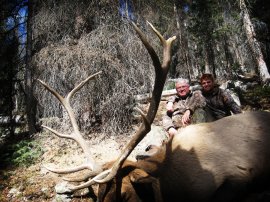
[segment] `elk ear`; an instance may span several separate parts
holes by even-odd
[[[151,176],[146,172],[141,169],[135,169],[130,173],[129,177],[131,182],[134,183],[151,183],[156,180],[155,179],[155,178]]]

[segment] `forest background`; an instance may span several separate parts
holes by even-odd
[[[172,61],[166,89],[174,88],[169,81],[174,78],[183,77],[188,78],[194,85],[198,82],[201,74],[207,72],[214,74],[220,84],[230,81],[235,86],[242,86],[237,92],[243,106],[250,105],[251,109],[262,110],[269,109],[270,91],[269,85],[270,47],[270,37],[269,33],[270,19],[270,4],[265,0],[170,0],[150,0],[146,1],[138,0],[57,0],[1,0],[0,31],[0,133],[1,145],[7,145],[1,148],[0,153],[1,158],[11,157],[15,149],[10,149],[8,154],[5,152],[8,144],[12,145],[16,144],[18,148],[24,148],[25,144],[18,145],[16,141],[23,138],[28,139],[41,130],[40,124],[43,123],[64,130],[69,130],[67,114],[59,102],[38,83],[36,79],[41,79],[64,96],[89,75],[102,71],[101,75],[95,80],[88,83],[76,96],[72,103],[81,131],[87,135],[93,132],[99,132],[113,136],[129,132],[134,124],[134,107],[137,103],[134,96],[151,92],[154,81],[154,72],[151,60],[142,44],[136,35],[130,23],[135,22],[146,34],[149,40],[160,56],[162,55],[158,40],[151,30],[147,22],[151,22],[166,38],[175,35],[177,39],[172,50]],[[268,106],[262,104],[260,100],[266,100]],[[251,95],[245,97],[248,90],[252,91]],[[59,121],[56,126],[55,120]]]
[[[196,83],[201,74],[207,72],[213,73],[220,83],[230,80],[238,80],[242,77],[256,77],[260,84],[269,82],[270,49],[269,44],[269,6],[266,1],[260,0],[246,1],[215,1],[211,0],[197,1],[133,1],[129,0],[113,1],[58,1],[18,0],[14,1],[1,1],[1,16],[1,72],[0,76],[1,86],[0,116],[10,116],[9,132],[14,134],[14,118],[17,114],[27,118],[27,130],[32,134],[39,130],[38,121],[45,117],[58,117],[65,118],[65,113],[59,102],[51,96],[41,85],[36,82],[40,78],[64,96],[77,84],[89,75],[102,70],[102,75],[95,81],[88,84],[77,96],[73,103],[76,115],[83,131],[87,131],[100,129],[106,132],[125,132],[129,129],[132,122],[131,114],[134,107],[134,95],[147,93],[151,92],[154,76],[152,65],[146,51],[131,28],[130,21],[134,21],[145,33],[154,46],[159,50],[159,42],[150,30],[146,21],[153,23],[165,37],[174,35],[178,37],[173,50],[172,61],[169,78],[185,77]]]

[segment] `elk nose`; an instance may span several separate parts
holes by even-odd
[[[154,152],[150,150],[151,151],[140,153],[142,154],[137,154],[135,158],[136,158],[137,162],[139,160],[143,160],[149,157],[150,157],[155,153],[157,152],[155,150]]]
[[[143,154],[137,154],[139,155],[135,155],[137,156],[135,157],[137,161],[139,160],[143,160],[148,157],[147,155]]]

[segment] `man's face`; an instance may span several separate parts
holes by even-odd
[[[176,83],[175,87],[176,87],[177,94],[182,97],[186,96],[189,92],[189,85],[186,83]]]
[[[213,81],[209,79],[204,79],[206,80],[202,80],[201,86],[202,85],[204,91],[207,92],[211,91],[213,89],[214,85],[213,86]]]

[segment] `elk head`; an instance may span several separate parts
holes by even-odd
[[[137,162],[126,160],[118,171],[114,178],[110,181],[106,183],[99,184],[98,195],[97,197],[98,201],[111,202],[125,201],[128,202],[138,201],[155,202],[163,202],[161,191],[160,184],[158,177],[161,172],[165,169],[164,163],[168,154],[170,150],[173,136],[171,136],[168,140],[164,141],[161,146],[149,145],[145,150],[145,152],[136,156]],[[111,163],[103,165],[106,167],[111,167]]]
[[[102,184],[100,187],[99,197],[101,201],[112,200],[112,198],[105,196],[111,194],[105,190],[109,190],[107,186],[115,186],[114,199],[116,199],[115,193],[124,185],[123,181],[127,181],[130,183],[141,182],[150,182],[145,184],[145,189],[151,188],[158,195],[157,187],[155,178],[148,175],[148,173],[141,169],[138,169],[131,161],[125,161],[128,156],[136,146],[145,136],[151,129],[151,125],[156,115],[169,68],[171,59],[171,51],[172,43],[176,38],[175,36],[165,40],[161,34],[155,29],[153,25],[149,23],[150,26],[159,39],[163,47],[163,62],[161,63],[157,54],[144,35],[138,27],[133,22],[132,24],[136,32],[149,53],[152,60],[156,75],[152,97],[147,114],[145,114],[139,109],[137,109],[140,113],[142,117],[142,122],[139,128],[136,132],[133,137],[123,150],[118,158],[113,163],[107,164],[102,168],[94,159],[86,142],[83,138],[81,134],[72,109],[70,105],[70,100],[77,91],[83,87],[83,85],[102,72],[99,72],[90,76],[73,89],[66,97],[63,97],[45,83],[39,80],[40,83],[57,98],[67,111],[74,131],[68,135],[60,133],[51,128],[44,126],[43,127],[47,129],[59,137],[71,139],[75,140],[82,148],[87,160],[84,164],[77,167],[66,169],[57,169],[45,167],[52,172],[60,174],[71,173],[87,169],[91,171],[90,175],[84,177],[81,181],[88,180],[88,181],[77,186],[71,185],[67,187],[66,192],[73,192],[80,189],[85,188],[97,183]],[[128,176],[124,175],[127,171],[132,174]],[[128,196],[134,199],[139,196],[135,194],[137,196]],[[119,179],[121,179],[121,183],[119,184]],[[88,179],[88,178],[93,176],[95,177]]]

